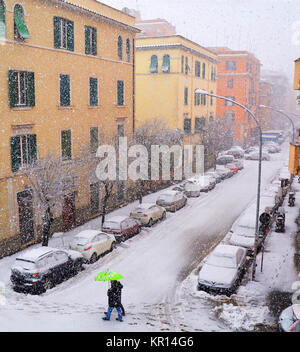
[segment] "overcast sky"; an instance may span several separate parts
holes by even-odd
[[[104,3],[119,9],[126,7],[139,9],[143,19],[164,18],[176,26],[177,33],[182,35],[204,46],[227,46],[233,49],[247,50],[253,52],[263,65],[262,69],[269,69],[284,72],[291,81],[293,78],[294,60],[300,57],[300,0],[171,0],[100,0]]]

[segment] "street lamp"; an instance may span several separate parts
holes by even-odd
[[[257,197],[256,215],[255,234],[254,253],[253,257],[252,276],[252,280],[256,279],[255,278],[255,273],[257,264],[256,263],[257,251],[258,247],[259,231],[259,220],[260,200],[261,178],[262,151],[262,129],[255,115],[245,106],[231,99],[221,96],[216,95],[200,89],[196,89],[195,93],[202,94],[221,99],[231,102],[233,104],[237,105],[246,111],[254,120],[257,126],[259,133],[259,161],[258,174]]]
[[[267,106],[263,105],[259,105],[259,108],[265,108],[270,109],[282,114],[283,115],[289,120],[292,126],[293,135],[292,140],[292,142],[296,141],[294,140],[295,134],[295,128],[294,123],[290,117],[284,112],[282,110],[278,110],[272,107]]]

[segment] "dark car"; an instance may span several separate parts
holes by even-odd
[[[141,229],[141,222],[133,218],[126,216],[117,216],[109,218],[104,222],[104,223],[102,227],[102,231],[108,233],[113,234],[115,237],[117,242],[122,242],[136,234],[140,233]]]
[[[60,283],[66,279],[77,274],[82,269],[83,257],[80,253],[70,250],[65,250],[47,247],[40,247],[28,251],[17,258],[11,269],[11,278],[10,276],[14,291],[23,291],[35,294],[40,294]]]

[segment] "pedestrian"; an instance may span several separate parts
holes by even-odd
[[[121,302],[121,296],[123,285],[118,281],[113,281],[113,285],[115,285],[119,298],[119,301],[120,307],[122,311],[122,315],[125,316],[125,310]]]
[[[115,307],[118,313],[118,318],[115,319],[118,320],[121,322],[123,321],[122,315],[122,311],[121,306],[119,290],[115,284],[113,282],[115,281],[111,281],[111,286],[108,290],[107,292],[108,298],[108,309],[104,318],[103,316],[103,320],[110,320],[110,317],[112,312]]]

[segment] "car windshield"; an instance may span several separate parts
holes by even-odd
[[[164,195],[159,196],[159,200],[167,202],[169,202],[173,201],[174,197],[173,195],[166,194],[162,194]]]
[[[83,237],[75,237],[73,241],[73,244],[82,245],[82,246],[86,245],[89,241],[87,238]]]
[[[234,258],[232,257],[213,254],[211,254],[206,260],[205,262],[206,264],[218,267],[229,268],[236,268],[235,261],[234,263]]]
[[[107,228],[115,230],[119,230],[120,228],[120,223],[115,221],[105,221],[103,227],[106,228]]]
[[[13,266],[14,268],[19,267],[20,267],[26,270],[32,270],[36,268],[36,264],[34,262],[18,258],[17,258]]]

